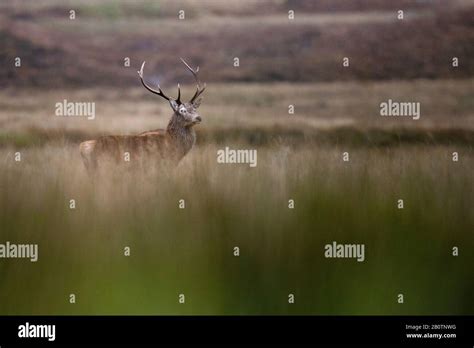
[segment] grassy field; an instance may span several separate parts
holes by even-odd
[[[165,126],[170,111],[164,102],[139,89],[100,89],[28,91],[3,90],[0,94],[2,132],[0,136],[0,232],[2,241],[39,244],[39,261],[3,260],[0,264],[0,314],[472,314],[474,310],[473,294],[474,252],[474,210],[472,115],[473,80],[416,81],[411,82],[211,85],[200,110],[204,120],[198,130],[199,143],[177,168],[151,168],[145,173],[123,166],[91,181],[82,165],[77,146],[78,142],[100,134],[116,133],[127,134]],[[379,102],[389,97],[422,101],[422,115],[419,121],[384,119],[378,115]],[[63,100],[97,102],[96,120],[54,117],[54,103]],[[216,151],[224,146],[258,149],[258,166],[217,164]],[[360,263],[352,259],[325,259],[323,245],[334,242],[366,244],[366,260]],[[288,116],[287,107],[293,101],[297,114]],[[13,161],[16,150],[22,153],[22,162]],[[181,292],[186,295],[186,304],[177,303]],[[178,200],[185,199],[186,209],[178,209]],[[397,294],[404,294],[405,303],[397,304]],[[345,150],[351,155],[348,163],[341,159]],[[76,294],[76,304],[68,303],[70,293]],[[459,162],[452,162],[452,152],[459,152]],[[397,209],[397,199],[404,199],[404,209]],[[452,247],[459,246],[459,257],[452,256]],[[295,294],[295,304],[288,304],[289,293]],[[131,247],[131,256],[123,256],[125,246]],[[295,200],[295,209],[288,209],[288,199]],[[69,209],[70,198],[76,200],[76,209]],[[240,247],[240,257],[232,255],[235,247]]]
[[[474,126],[474,80],[427,80],[422,79],[409,81],[361,82],[341,82],[308,84],[284,83],[212,83],[206,93],[205,100],[199,110],[204,120],[203,125],[197,127],[198,143],[219,143],[240,142],[262,145],[279,142],[289,145],[306,145],[310,142],[349,145],[397,145],[401,142],[459,144],[472,145]],[[0,92],[0,146],[14,145],[22,147],[45,144],[52,140],[68,140],[76,143],[90,137],[106,134],[136,134],[146,130],[166,127],[171,111],[167,103],[136,86],[132,88],[110,87],[75,89],[6,89]],[[389,99],[421,102],[421,119],[380,117],[380,103]],[[71,102],[95,102],[96,116],[95,120],[55,116],[55,104],[66,99]],[[194,85],[181,85],[185,99],[194,91]],[[171,94],[176,93],[176,85],[167,86],[166,91]],[[294,114],[288,114],[288,105],[294,105]],[[403,136],[411,134],[412,138],[407,139]]]

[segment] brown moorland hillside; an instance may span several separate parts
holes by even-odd
[[[38,9],[35,15],[29,6],[4,7],[0,36],[2,43],[0,62],[5,68],[0,73],[1,86],[17,86],[32,85],[48,87],[114,85],[130,86],[136,84],[136,69],[142,61],[147,60],[148,77],[165,85],[177,79],[190,83],[189,77],[179,64],[178,57],[185,56],[195,64],[204,66],[203,73],[207,81],[248,81],[259,82],[282,81],[307,82],[367,79],[457,78],[473,76],[474,72],[474,61],[470,58],[474,53],[474,6],[454,6],[460,2],[441,3],[431,2],[414,8],[407,6],[404,21],[397,20],[393,6],[380,8],[377,2],[355,1],[352,7],[326,5],[327,12],[321,15],[322,3],[313,8],[304,1],[293,3],[289,1],[285,6],[295,5],[297,18],[290,23],[281,2],[269,2],[269,12],[261,12],[260,6],[250,1],[246,11],[251,9],[262,16],[247,16],[230,9],[226,16],[213,15],[225,10],[215,4],[202,14],[195,8],[195,16],[180,22],[176,17],[161,17],[159,10],[145,16],[143,12],[147,3],[134,2],[131,8],[107,12],[101,7],[78,7],[76,20],[69,20],[67,8],[49,7]],[[13,65],[15,57],[22,57],[22,69],[16,69]],[[350,68],[342,68],[342,57],[350,57]],[[236,70],[232,64],[235,56],[240,58],[240,67]],[[124,68],[124,57],[131,58],[131,67]],[[459,58],[459,67],[452,68],[452,57]],[[330,12],[333,7],[338,11]]]

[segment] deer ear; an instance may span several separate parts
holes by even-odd
[[[197,100],[193,102],[194,109],[195,107],[196,109],[199,108],[200,104],[201,104],[202,98],[198,98]]]
[[[174,100],[169,100],[170,105],[172,109],[176,112],[177,112],[178,108],[178,103]]]

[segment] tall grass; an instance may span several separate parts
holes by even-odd
[[[223,165],[216,162],[216,145],[204,144],[195,148],[177,168],[152,168],[144,172],[121,166],[91,179],[82,167],[76,146],[54,142],[44,146],[23,149],[21,162],[14,162],[12,148],[1,149],[2,170],[0,174],[0,242],[39,243],[39,262],[24,260],[0,260],[0,314],[473,314],[474,271],[473,240],[474,212],[473,172],[474,156],[469,147],[425,146],[350,150],[350,162],[342,162],[342,148],[310,146],[294,148],[274,145],[258,148],[258,164],[255,169],[244,165]],[[344,243],[365,243],[367,260],[359,263],[352,259],[325,259],[324,245],[333,241]],[[460,151],[460,162],[451,161],[452,151]],[[186,304],[177,303],[180,292],[186,295]],[[459,257],[451,256],[454,245],[460,248]],[[69,199],[76,199],[76,210],[69,209]],[[295,294],[295,304],[288,304],[288,293]],[[404,293],[405,304],[397,304],[397,296]],[[288,199],[295,199],[295,209],[288,209]],[[68,303],[71,292],[76,295],[76,304]],[[397,209],[397,201],[404,199],[404,209]],[[185,210],[178,207],[179,199],[185,199]],[[124,256],[125,246],[131,247],[131,256]],[[240,247],[240,256],[233,256],[234,246]]]

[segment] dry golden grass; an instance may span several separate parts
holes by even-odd
[[[234,129],[249,133],[256,129],[271,132],[277,129],[297,130],[313,133],[319,130],[349,127],[363,130],[372,128],[381,129],[417,129],[429,131],[440,129],[460,129],[472,132],[474,124],[474,83],[472,79],[459,80],[417,80],[413,81],[324,83],[316,84],[210,84],[200,111],[204,121],[196,130],[214,139],[222,131]],[[19,90],[7,89],[0,92],[0,111],[1,137],[22,135],[37,130],[54,134],[72,134],[75,141],[81,136],[86,137],[101,134],[134,134],[147,130],[166,127],[171,111],[166,102],[138,87],[133,89],[105,88],[37,91],[30,89]],[[380,102],[390,99],[402,101],[421,102],[421,118],[415,121],[410,118],[389,118],[380,116]],[[96,117],[93,121],[82,117],[55,117],[55,104],[64,100],[75,102],[96,102]],[[181,87],[187,97],[193,92],[194,86],[189,85]],[[289,104],[295,105],[295,115],[288,114]],[[175,86],[167,86],[166,90],[171,94],[175,92]]]

